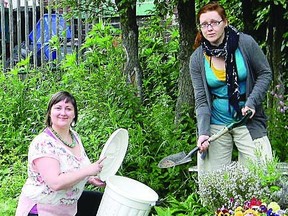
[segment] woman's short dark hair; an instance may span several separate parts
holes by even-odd
[[[69,102],[73,105],[75,114],[75,117],[73,121],[75,125],[77,122],[78,116],[78,112],[76,100],[73,95],[66,91],[61,91],[56,93],[55,93],[51,98],[48,104],[46,116],[46,120],[45,122],[46,126],[50,127],[52,126],[51,117],[50,118],[52,106],[56,104],[61,101]]]

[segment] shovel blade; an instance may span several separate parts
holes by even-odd
[[[187,156],[185,152],[181,152],[179,153],[173,154],[166,157],[161,160],[158,165],[159,168],[168,168],[173,167],[177,165],[183,164],[191,161],[191,157],[186,158],[186,156]]]

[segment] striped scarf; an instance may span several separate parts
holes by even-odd
[[[224,57],[225,61],[226,75],[226,80],[228,91],[229,105],[231,105],[237,113],[237,117],[241,117],[241,111],[239,105],[240,94],[238,80],[238,74],[236,64],[235,55],[235,51],[238,46],[239,37],[239,33],[234,27],[229,25],[225,29],[225,37],[223,41],[220,45],[216,47],[211,45],[209,41],[207,41],[203,36],[202,46],[206,55],[211,56],[220,57]],[[231,111],[230,106],[229,107],[229,111]]]

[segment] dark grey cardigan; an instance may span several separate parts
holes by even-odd
[[[266,57],[260,47],[252,37],[244,33],[240,33],[239,42],[239,48],[244,58],[245,64],[248,70],[246,88],[246,106],[250,107],[256,110],[254,117],[247,122],[247,127],[253,139],[256,139],[267,135],[266,124],[267,119],[262,107],[262,103],[265,97],[272,79],[272,72]],[[198,135],[210,135],[211,98],[211,97],[206,80],[204,66],[204,62],[205,60],[202,47],[200,45],[193,53],[190,58],[190,73],[194,90],[196,114],[198,131]]]

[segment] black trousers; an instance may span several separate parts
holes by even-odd
[[[103,194],[103,193],[96,191],[83,191],[82,195],[81,196],[78,201],[77,206],[77,212],[76,216],[96,216]]]
[[[77,203],[77,214],[74,216],[96,216],[103,194],[103,193],[95,191],[83,191],[83,192]],[[39,216],[36,214],[28,214],[28,216]]]

